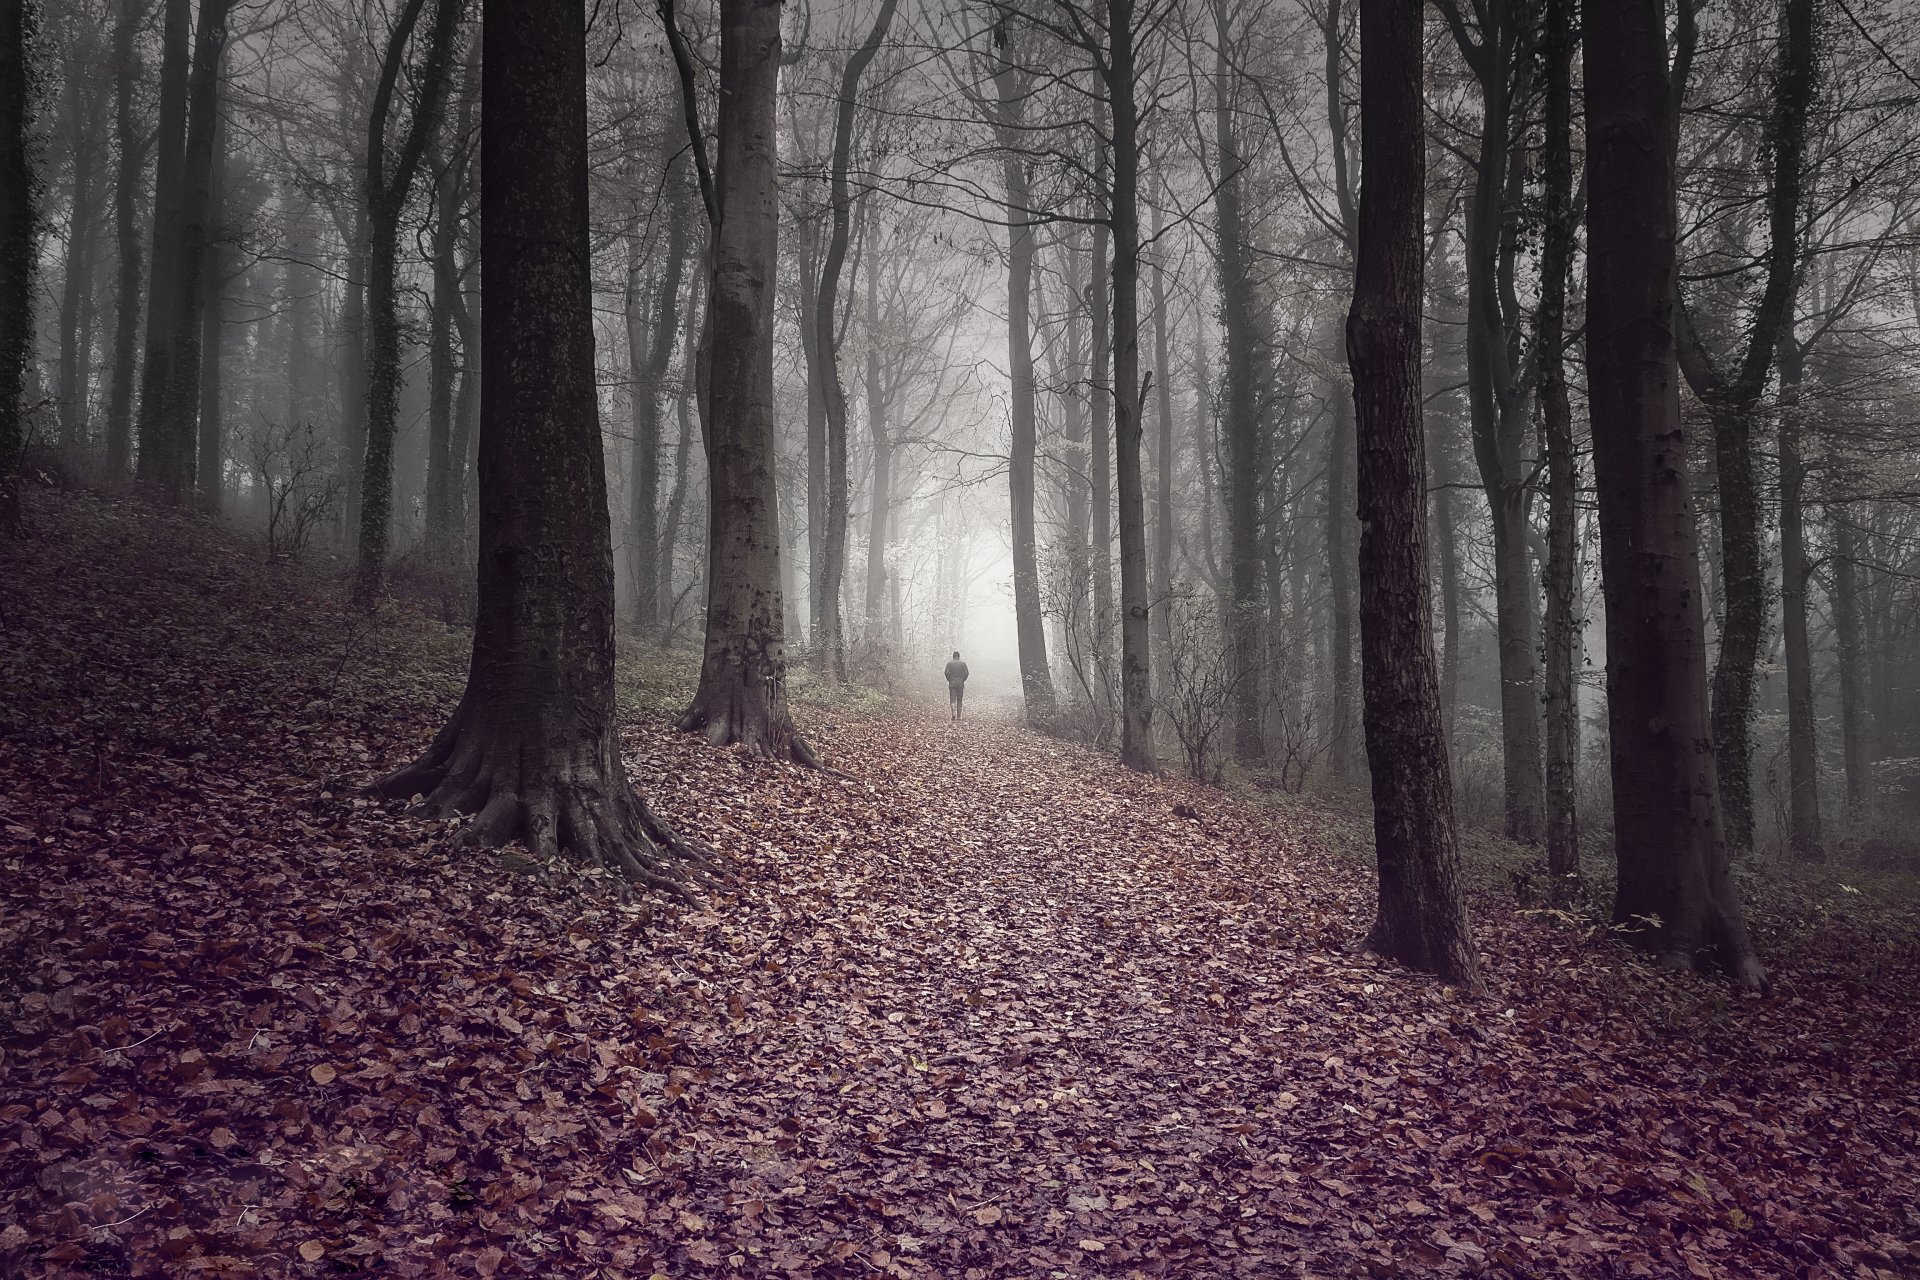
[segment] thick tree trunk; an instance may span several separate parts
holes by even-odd
[[[629,355],[633,365],[632,396],[634,429],[631,487],[630,555],[635,591],[635,624],[639,634],[653,636],[662,619],[664,570],[660,557],[659,481],[662,444],[660,405],[679,327],[682,282],[688,255],[688,213],[684,190],[685,168],[680,152],[667,164],[667,238],[652,326],[636,324],[637,299],[629,300]],[[638,257],[638,238],[631,247]]]
[[[994,27],[996,108],[995,125],[1002,151],[1002,175],[1009,228],[1008,311],[1009,374],[1011,386],[1009,487],[1017,647],[1027,722],[1039,723],[1051,718],[1056,704],[1047,660],[1036,545],[1034,512],[1037,433],[1030,307],[1035,248],[1032,230],[1028,170],[1020,150],[1025,139],[1021,127],[1027,84],[1012,60],[1005,20]]]
[[[155,175],[145,333],[137,423],[139,480],[171,492],[185,483],[178,448],[167,437],[165,403],[173,383],[173,345],[177,302],[177,273],[185,195],[185,161],[192,23],[191,0],[163,0],[162,63],[160,72]]]
[[[121,0],[115,21],[114,44],[116,169],[115,173],[114,218],[117,249],[114,336],[107,413],[107,475],[116,482],[128,473],[132,459],[134,389],[137,384],[137,363],[140,328],[142,261],[138,219],[145,145],[133,97],[142,70],[135,40],[148,0]]]
[[[1372,784],[1380,904],[1368,944],[1387,956],[1461,986],[1478,986],[1480,973],[1461,889],[1448,760],[1441,722],[1432,639],[1425,541],[1425,477],[1420,367],[1422,354],[1424,151],[1422,100],[1422,5],[1420,0],[1362,0],[1362,180],[1352,308],[1346,326],[1356,412],[1361,575],[1360,622],[1365,734]]]
[[[462,284],[457,252],[459,223],[464,196],[464,149],[460,130],[440,148],[434,189],[430,248],[432,279],[428,333],[429,397],[425,507],[425,553],[428,564],[445,569],[454,566],[461,529],[454,508],[455,461],[453,443],[457,371],[454,349],[454,309]]]
[[[88,388],[91,354],[83,340],[84,314],[93,286],[93,232],[97,219],[93,193],[96,159],[97,92],[84,92],[81,77],[74,77],[68,84],[68,116],[73,172],[59,321],[59,348],[58,391],[61,444],[71,447],[85,443],[88,433]]]
[[[358,560],[355,596],[363,605],[372,601],[383,587],[391,533],[395,442],[402,375],[398,283],[399,226],[425,149],[436,133],[449,82],[449,67],[464,0],[435,0],[433,21],[420,61],[411,117],[397,147],[390,146],[388,117],[414,28],[426,0],[409,0],[390,38],[368,122],[364,181],[368,192],[367,361],[365,449],[358,520]]]
[[[1242,762],[1256,762],[1266,755],[1261,728],[1260,638],[1262,622],[1258,537],[1259,441],[1259,390],[1255,380],[1257,335],[1250,256],[1242,213],[1243,161],[1233,123],[1232,97],[1235,75],[1228,58],[1228,29],[1233,7],[1217,0],[1214,9],[1217,48],[1214,81],[1215,139],[1219,166],[1215,202],[1224,361],[1222,373],[1222,413],[1226,453],[1229,580],[1227,634],[1233,684],[1234,752]]]
[[[482,67],[483,157],[489,180],[482,189],[484,321],[479,594],[470,677],[460,705],[421,760],[378,785],[390,797],[425,794],[431,810],[476,814],[464,837],[483,846],[522,840],[537,857],[566,853],[635,879],[672,886],[685,849],[645,805],[628,781],[616,731],[614,684],[614,573],[594,372],[588,229],[585,10],[584,1],[485,0],[484,13],[489,50]]]
[[[1098,685],[1103,697],[1114,693],[1112,627],[1115,614],[1112,565],[1114,490],[1113,387],[1112,230],[1104,221],[1094,227],[1088,298],[1091,338],[1089,374],[1091,527],[1087,568],[1091,594],[1090,635],[1093,668],[1099,673]]]
[[[1546,107],[1544,177],[1545,198],[1541,292],[1536,335],[1547,470],[1548,550],[1546,569],[1545,778],[1547,869],[1555,903],[1572,902],[1580,875],[1576,784],[1579,747],[1578,689],[1575,668],[1580,622],[1576,612],[1578,567],[1576,538],[1577,458],[1564,357],[1567,282],[1573,255],[1571,74],[1576,0],[1547,0],[1544,48]]]
[[[1818,770],[1818,752],[1813,671],[1808,619],[1812,567],[1806,554],[1804,496],[1807,466],[1800,449],[1804,409],[1800,394],[1805,359],[1790,318],[1784,327],[1780,350],[1781,403],[1778,443],[1783,636],[1787,684],[1789,787],[1789,846],[1798,856],[1810,861],[1824,861]]]
[[[876,281],[878,272],[870,269],[865,276],[865,324],[868,337],[864,368],[864,384],[872,459],[864,607],[864,628],[868,644],[877,646],[885,643],[884,623],[888,600],[887,554],[892,510],[893,445],[887,415],[887,398],[882,378]]]
[[[1135,99],[1134,0],[1107,0],[1109,41],[1108,80],[1113,126],[1113,177],[1111,211],[1114,246],[1112,362],[1115,409],[1115,477],[1120,549],[1121,626],[1122,760],[1129,768],[1148,773],[1158,770],[1153,737],[1150,674],[1151,599],[1149,592],[1142,457],[1144,399],[1148,390],[1140,374],[1138,288],[1140,235],[1138,213],[1139,160],[1138,113]]]
[[[1168,305],[1162,256],[1156,252],[1152,276],[1155,358],[1154,378],[1157,384],[1155,469],[1156,475],[1152,576],[1153,637],[1163,678],[1172,649],[1172,572],[1175,518],[1173,496],[1176,459],[1172,404]],[[1161,220],[1156,209],[1155,224]]]
[[[1728,871],[1709,721],[1696,528],[1679,400],[1674,338],[1676,224],[1670,98],[1659,90],[1667,75],[1664,0],[1583,0],[1588,214],[1588,365],[1606,608],[1609,716],[1617,876],[1613,918],[1626,938],[1684,969],[1711,952],[1745,986],[1764,984]]]
[[[1326,478],[1325,539],[1329,585],[1327,664],[1330,668],[1329,765],[1336,782],[1353,782],[1356,741],[1354,648],[1356,568],[1352,538],[1356,484],[1355,423],[1346,388],[1330,385],[1328,396],[1331,412]]]
[[[674,572],[677,548],[689,487],[698,390],[698,348],[704,310],[701,278],[698,272],[690,282],[684,325],[682,389],[676,399],[677,434],[674,456],[674,477],[660,534],[659,555],[659,585],[667,612],[659,636],[663,643],[670,638],[673,626],[677,623],[680,597],[674,593]],[[688,591],[699,581],[698,572],[688,584]]]
[[[355,200],[345,248],[343,292],[338,321],[338,428],[345,485],[341,522],[343,543],[359,530],[366,449],[366,418],[362,407],[367,404],[367,293],[369,225],[364,190]]]
[[[710,541],[706,638],[699,687],[680,723],[682,730],[702,732],[713,745],[739,743],[761,754],[813,765],[814,757],[791,723],[785,688],[786,661],[775,465],[772,364],[778,218],[775,103],[780,54],[780,0],[722,0],[718,189],[719,220],[713,248],[705,364]]]

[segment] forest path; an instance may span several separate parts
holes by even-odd
[[[670,731],[684,670],[630,669],[629,767],[663,814],[735,858],[742,870],[697,908],[615,902],[592,876],[459,847],[453,827],[367,800],[358,787],[422,749],[460,694],[465,635],[397,609],[371,624],[308,573],[263,567],[257,549],[193,515],[35,492],[28,540],[0,543],[6,609],[0,635],[0,1275],[819,1277],[1895,1275],[1912,1260],[1920,1150],[1910,958],[1877,985],[1806,970],[1764,1002],[1649,973],[1578,931],[1475,904],[1490,994],[1468,1000],[1366,955],[1370,869],[1327,850],[1348,829],[1297,805],[1278,818],[1181,780],[1145,778],[981,708],[955,727],[938,705],[852,712],[803,702],[802,726],[836,773],[771,763]]]

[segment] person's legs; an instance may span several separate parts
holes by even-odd
[[[964,687],[956,684],[950,684],[949,688],[952,719],[957,721],[960,717],[961,701]]]

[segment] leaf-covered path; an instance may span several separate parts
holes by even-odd
[[[1463,999],[1358,951],[1369,908],[1366,868],[1207,789],[1146,778],[988,715],[951,727],[940,710],[807,711],[806,728],[843,777],[757,761],[668,731],[669,700],[643,691],[627,739],[636,772],[666,814],[739,860],[741,876],[696,911],[617,905],[582,877],[454,849],[450,829],[354,798],[353,784],[415,751],[458,692],[460,636],[402,617],[375,629],[191,522],[69,500],[36,513],[36,541],[0,548],[0,577],[14,586],[0,640],[0,1148],[0,1275],[321,1276],[1837,1276],[1913,1274],[1920,1123],[1913,1055],[1913,957],[1891,957],[1882,984],[1809,970],[1763,1001],[1645,972],[1590,937],[1479,903],[1491,994]]]

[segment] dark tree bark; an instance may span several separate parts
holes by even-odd
[[[72,158],[72,181],[59,322],[58,393],[61,444],[71,447],[85,443],[88,433],[88,377],[92,356],[85,339],[85,317],[93,286],[93,232],[98,218],[93,194],[97,156],[100,91],[87,87],[84,77],[74,76],[68,81],[66,110],[68,137]],[[91,33],[82,33],[83,46],[73,56],[92,57]]]
[[[440,140],[433,192],[431,252],[432,285],[429,337],[429,421],[424,532],[426,556],[431,564],[448,568],[456,563],[463,534],[460,487],[465,470],[464,452],[456,449],[459,400],[455,339],[465,282],[459,251],[461,226],[470,187],[472,110],[477,97],[479,40],[475,40],[467,61],[467,74],[453,128]],[[473,364],[474,347],[463,349],[467,365]]]
[[[31,285],[33,264],[34,214],[28,140],[30,106],[28,44],[37,15],[29,4],[17,1],[0,7],[0,532],[8,532],[17,524],[17,478],[25,436],[23,396],[27,361],[32,335]]]
[[[822,563],[816,568],[820,614],[815,640],[832,677],[844,682],[847,678],[841,590],[846,570],[849,516],[847,403],[838,365],[840,277],[850,243],[851,205],[848,182],[854,120],[861,78],[883,43],[898,0],[883,0],[864,43],[850,56],[840,81],[830,170],[830,230],[814,302],[814,341],[819,385],[825,414],[827,461],[826,525],[821,538]]]
[[[713,745],[739,743],[758,753],[812,765],[815,757],[792,725],[785,688],[786,663],[775,467],[772,363],[778,219],[775,101],[780,55],[780,0],[722,0],[718,188],[709,296],[705,370],[710,539],[706,636],[699,688],[679,723],[682,730],[702,732]]]
[[[1530,464],[1525,456],[1531,389],[1521,374],[1511,282],[1517,250],[1516,227],[1510,213],[1524,164],[1514,152],[1523,141],[1514,116],[1522,79],[1530,73],[1532,31],[1518,0],[1486,0],[1473,6],[1479,30],[1469,36],[1455,0],[1442,0],[1441,9],[1482,93],[1482,127],[1474,162],[1475,181],[1466,209],[1467,328],[1469,391],[1475,457],[1491,512],[1500,679],[1506,833],[1513,839],[1536,843],[1543,835],[1544,789],[1536,584],[1528,564]]]
[[[1216,43],[1214,125],[1219,168],[1215,201],[1223,349],[1221,412],[1226,455],[1229,603],[1227,634],[1232,664],[1235,756],[1245,763],[1260,760],[1266,752],[1261,732],[1260,636],[1263,619],[1259,546],[1259,389],[1256,379],[1258,345],[1250,251],[1244,226],[1242,189],[1245,164],[1233,125],[1232,96],[1234,73],[1228,58],[1228,33],[1234,7],[1225,0],[1214,0]]]
[[[679,598],[673,591],[676,552],[689,487],[698,390],[698,351],[701,320],[704,312],[701,279],[698,274],[690,283],[684,326],[682,389],[676,399],[677,435],[674,456],[674,477],[661,530],[658,555],[660,587],[667,606],[666,627],[659,633],[663,642],[670,638],[672,626],[677,623]],[[686,590],[697,584],[700,576],[697,572]]]
[[[1812,104],[1815,76],[1814,0],[1785,0],[1778,38],[1779,53],[1769,137],[1772,162],[1768,203],[1769,237],[1765,287],[1742,353],[1730,372],[1724,370],[1696,333],[1682,301],[1678,353],[1689,384],[1709,409],[1714,428],[1714,451],[1725,606],[1713,679],[1713,729],[1726,838],[1732,853],[1744,853],[1753,847],[1752,753],[1751,736],[1758,659],[1767,616],[1767,586],[1761,506],[1752,439],[1752,423],[1779,345],[1791,317],[1800,264],[1799,225],[1807,120]],[[1691,0],[1681,5],[1683,52],[1691,35]]]
[[[1138,287],[1140,234],[1138,214],[1139,164],[1139,115],[1135,97],[1134,0],[1107,0],[1109,54],[1106,64],[1113,129],[1113,182],[1110,195],[1114,253],[1113,286],[1113,372],[1115,411],[1115,494],[1120,547],[1121,612],[1122,762],[1139,772],[1156,772],[1150,677],[1150,603],[1142,457],[1144,400],[1149,389],[1140,373]]]
[[[174,327],[178,303],[176,278],[184,211],[188,82],[192,61],[190,0],[164,0],[154,189],[144,344],[137,423],[138,446],[137,475],[141,481],[170,491],[184,485],[179,448],[168,438],[165,405],[173,381]]]
[[[1329,584],[1328,635],[1331,699],[1328,730],[1330,768],[1337,781],[1353,780],[1355,711],[1354,632],[1356,595],[1353,518],[1356,486],[1355,425],[1346,389],[1336,385],[1330,388],[1331,425],[1329,430],[1326,484],[1325,537]]]
[[[1564,357],[1567,283],[1573,255],[1574,219],[1573,211],[1571,66],[1574,49],[1574,0],[1547,0],[1543,49],[1546,110],[1543,184],[1545,197],[1541,288],[1536,337],[1547,470],[1546,659],[1545,682],[1546,759],[1545,776],[1547,868],[1555,903],[1571,902],[1580,880],[1576,791],[1579,727],[1575,662],[1578,648],[1576,511],[1577,459]]]
[[[1480,973],[1460,884],[1449,767],[1440,714],[1431,628],[1425,541],[1425,476],[1421,386],[1425,146],[1422,105],[1422,5],[1420,0],[1361,0],[1362,170],[1352,307],[1347,321],[1347,344],[1356,408],[1361,584],[1360,617],[1365,736],[1372,783],[1380,903],[1368,945],[1394,959],[1462,986],[1478,986]]]
[[[226,322],[226,290],[230,274],[225,211],[230,178],[224,122],[217,122],[211,183],[210,224],[202,271],[203,296],[198,397],[197,486],[204,506],[215,513],[222,509],[224,494],[225,430],[223,407]]]
[[[878,272],[870,269],[865,275],[865,321],[867,344],[864,366],[864,385],[872,459],[864,601],[864,628],[870,646],[884,643],[884,621],[889,600],[887,562],[892,507],[893,445],[887,414],[888,402],[881,369],[880,322],[876,283]]]
[[[426,0],[409,0],[390,36],[368,121],[364,173],[368,227],[366,428],[358,528],[357,600],[366,605],[378,595],[384,583],[392,513],[394,446],[402,371],[397,272],[400,221],[426,148],[437,132],[450,78],[448,73],[465,0],[434,0],[433,21],[421,55],[417,89],[410,117],[396,147],[389,144],[389,118],[403,63]],[[349,405],[348,414],[360,412],[358,405]]]
[[[1090,637],[1093,667],[1099,674],[1098,686],[1104,693],[1113,690],[1113,621],[1115,613],[1112,554],[1114,523],[1114,398],[1112,381],[1114,364],[1112,229],[1104,220],[1094,226],[1087,298],[1090,321],[1089,428],[1090,533],[1086,571],[1091,591]]]
[[[1833,540],[1833,589],[1831,603],[1833,612],[1847,816],[1856,827],[1870,818],[1873,804],[1872,760],[1870,751],[1871,717],[1866,695],[1867,675],[1863,650],[1861,589],[1859,579],[1860,539],[1853,512],[1844,504],[1831,504],[1827,513]]]
[[[1154,378],[1156,382],[1155,517],[1153,524],[1152,587],[1153,640],[1163,671],[1172,651],[1172,572],[1175,518],[1173,494],[1176,458],[1171,385],[1169,322],[1163,255],[1156,252],[1153,263],[1152,294],[1155,353]],[[1156,210],[1156,241],[1162,227]]]
[[[1805,354],[1795,337],[1791,317],[1784,326],[1779,356],[1781,400],[1778,435],[1780,548],[1782,564],[1782,623],[1787,685],[1789,788],[1789,846],[1797,856],[1810,861],[1824,861],[1824,854],[1818,774],[1818,751],[1812,655],[1808,618],[1812,567],[1806,552],[1804,492],[1808,467],[1800,449],[1805,408],[1800,396]]]
[[[635,626],[640,635],[653,636],[661,624],[664,571],[660,556],[659,482],[662,441],[660,410],[663,386],[671,366],[681,304],[681,287],[688,256],[689,210],[685,196],[685,163],[677,156],[668,163],[665,177],[667,234],[652,326],[636,325],[637,299],[629,302],[629,351],[633,366],[634,437],[631,476],[631,562],[635,592]],[[647,336],[644,342],[636,340],[640,332]]]
[[[589,242],[584,0],[484,0],[487,55],[482,64],[482,154],[488,180],[481,189],[484,294],[478,605],[468,686],[458,708],[421,760],[378,784],[388,797],[425,794],[431,811],[475,813],[464,838],[485,846],[520,840],[537,856],[568,854],[642,881],[674,887],[688,851],[646,806],[628,781],[616,731],[614,681],[614,572],[594,371]]]
[[[142,260],[138,213],[146,145],[135,110],[134,89],[142,70],[135,37],[148,9],[150,0],[120,0],[114,29],[115,123],[116,161],[114,201],[114,218],[117,247],[115,317],[107,418],[107,475],[116,482],[128,473],[132,460],[134,394],[140,329]]]
[[[1030,306],[1035,251],[1027,163],[1021,151],[1026,78],[1012,60],[1006,19],[1000,20],[993,29],[993,77],[996,93],[995,127],[999,144],[1009,238],[1008,279],[1008,330],[1011,436],[1009,481],[1017,647],[1026,716],[1030,724],[1046,720],[1054,713],[1055,700],[1046,652],[1045,625],[1041,604],[1034,511],[1037,434]]]
[[[1588,368],[1606,611],[1608,697],[1617,877],[1613,918],[1628,939],[1678,968],[1692,968],[1701,955],[1712,954],[1745,986],[1764,983],[1728,872],[1709,719],[1697,537],[1679,395],[1674,339],[1676,226],[1671,99],[1662,89],[1668,73],[1664,0],[1583,0],[1588,212]]]

